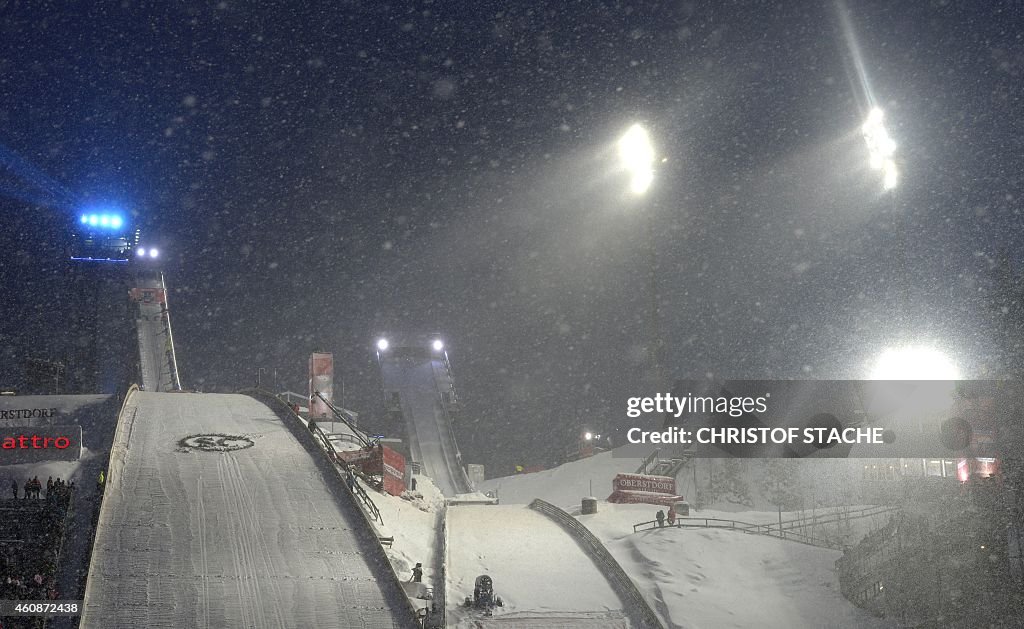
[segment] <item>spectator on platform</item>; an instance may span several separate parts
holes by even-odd
[[[48,477],[46,493],[46,498],[50,498],[54,488],[53,476]],[[58,479],[59,481],[59,476]]]
[[[674,508],[674,505],[671,505],[668,511],[667,518],[669,526],[674,526],[676,521],[677,514]]]
[[[413,568],[411,582],[420,583],[422,582],[423,571],[421,563],[417,563],[415,567]]]
[[[32,479],[33,493],[35,499],[40,499],[42,490],[42,485],[37,476]]]
[[[24,499],[27,499],[31,498],[32,490],[32,484],[31,479],[26,480],[24,487]]]
[[[665,513],[663,510],[659,510],[656,515],[657,525],[659,528],[664,527],[665,517]]]

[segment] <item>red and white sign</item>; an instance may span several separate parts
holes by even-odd
[[[618,474],[613,480],[613,491],[639,491],[675,495],[676,493],[676,482],[674,478],[665,476],[660,476],[636,474]]]
[[[319,392],[328,400],[333,401],[333,355],[329,353],[313,353],[309,360],[309,394],[310,398],[309,413],[309,418],[320,418],[330,416],[330,409],[315,393]]]
[[[381,477],[382,487],[385,492],[399,497],[405,490],[405,478],[406,462],[403,455],[390,447],[381,444],[371,449],[338,452],[337,456],[345,460],[348,464],[359,468],[364,475]]]
[[[618,474],[613,480],[613,493],[608,497],[608,502],[617,503],[641,503],[670,506],[676,502],[683,500],[683,497],[676,494],[676,481],[673,477],[636,474]]]

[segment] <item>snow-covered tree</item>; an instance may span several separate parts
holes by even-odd
[[[723,459],[721,464],[712,469],[712,484],[716,497],[730,503],[753,507],[749,484],[746,477],[744,461],[738,459]]]
[[[803,496],[801,490],[800,470],[798,467],[801,462],[787,459],[768,459],[763,462],[761,475],[758,481],[759,487],[763,495],[777,508],[784,511],[793,511],[803,507]]]

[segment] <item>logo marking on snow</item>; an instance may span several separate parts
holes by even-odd
[[[214,434],[200,434],[188,436],[180,440],[178,445],[182,451],[200,450],[214,452],[225,452],[246,449],[254,446],[254,441],[249,437],[236,435]]]

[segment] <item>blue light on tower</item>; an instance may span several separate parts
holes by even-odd
[[[95,228],[97,227],[104,230],[121,230],[125,225],[125,220],[123,216],[119,214],[109,213],[89,213],[80,215],[79,221],[83,225]]]

